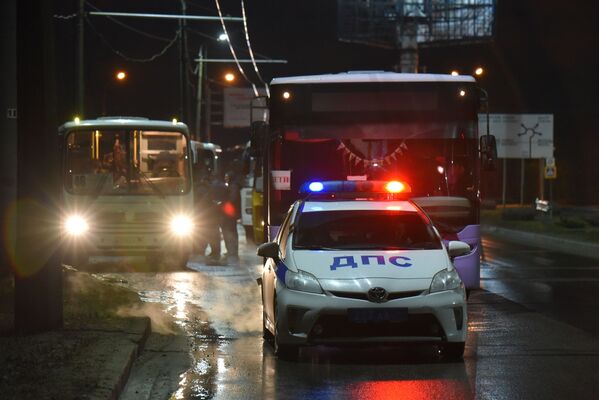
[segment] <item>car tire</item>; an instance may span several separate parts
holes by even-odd
[[[448,360],[455,361],[462,360],[465,348],[465,342],[450,342],[443,344],[441,350],[443,359]]]

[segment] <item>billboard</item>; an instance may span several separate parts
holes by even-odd
[[[498,156],[500,158],[553,158],[554,145],[553,142],[553,114],[490,114],[489,119],[490,133],[496,137]],[[486,114],[479,114],[479,135],[486,134]]]
[[[238,128],[249,127],[251,122],[251,115],[250,117],[251,108],[250,104],[255,97],[252,89],[248,88],[240,88],[226,87],[223,91],[223,126],[226,128]],[[254,108],[254,121],[263,119],[264,109]],[[265,93],[263,90],[259,90],[259,94],[264,97]]]

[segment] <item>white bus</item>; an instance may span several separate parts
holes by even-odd
[[[163,260],[184,267],[191,252],[194,227],[190,140],[187,126],[180,122],[160,121],[129,117],[109,117],[100,119],[68,122],[59,128],[63,146],[63,188],[64,208],[63,225],[67,241],[65,262],[84,264],[90,255],[144,255],[151,261]]]

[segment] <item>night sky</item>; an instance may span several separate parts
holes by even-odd
[[[545,1],[497,0],[495,38],[487,43],[462,46],[441,46],[421,48],[419,65],[428,72],[448,73],[454,67],[466,74],[482,64],[488,73],[479,81],[491,96],[491,113],[554,113],[556,155],[560,176],[556,191],[563,202],[599,204],[599,165],[599,147],[596,142],[599,76],[598,70],[599,31],[595,1]],[[178,49],[176,43],[161,57],[149,63],[135,63],[124,60],[109,49],[94,29],[115,49],[131,57],[146,58],[160,51],[175,34],[178,22],[161,20],[117,19],[129,26],[168,40],[153,39],[125,28],[103,17],[89,16],[93,28],[86,24],[86,116],[93,118],[100,115],[137,115],[167,120],[179,114]],[[336,0],[308,0],[296,1],[266,0],[262,1],[246,1],[249,28],[254,52],[273,58],[288,59],[288,65],[260,65],[260,71],[266,80],[279,76],[372,69],[391,70],[397,57],[396,51],[342,43],[337,40]],[[75,20],[56,20],[59,97],[59,120],[71,119],[75,112]],[[219,22],[189,22],[188,47],[191,58],[195,58],[202,43],[208,46],[209,57],[230,58],[226,45],[203,36],[217,37],[221,30]],[[137,1],[94,0],[85,8],[92,11],[92,5],[104,11],[180,13],[180,1]],[[187,0],[188,14],[217,15],[213,0]],[[238,48],[238,57],[246,57],[242,23],[227,23],[233,44]],[[210,78],[219,82],[225,70],[235,70],[235,66],[211,64],[209,68]],[[240,2],[221,0],[225,15],[241,16]],[[68,15],[76,12],[77,1],[57,2],[57,14]],[[129,72],[129,80],[118,84],[113,77],[115,71],[121,68]],[[246,64],[248,75],[257,81],[250,65]]]

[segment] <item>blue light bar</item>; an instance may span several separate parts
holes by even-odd
[[[324,187],[323,183],[319,182],[311,182],[308,187],[308,189],[312,192],[321,192],[324,188]]]

